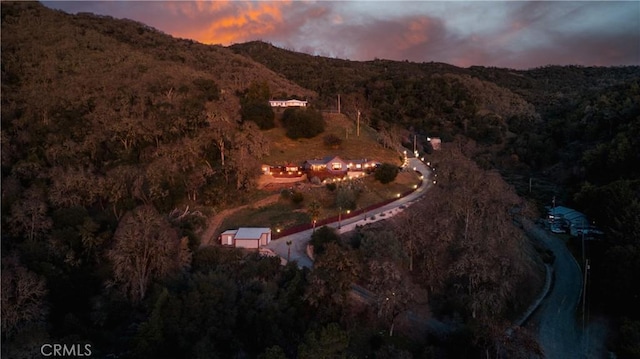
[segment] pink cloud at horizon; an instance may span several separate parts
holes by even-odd
[[[44,5],[73,13],[83,11],[139,21],[177,37],[192,39],[203,43],[227,45],[255,40],[270,42],[276,46],[314,54],[360,61],[377,58],[422,62],[437,61],[464,67],[475,65],[520,68],[528,68],[554,64],[563,65],[567,64],[608,66],[617,65],[640,65],[640,3],[636,2],[452,2],[350,2],[308,1],[180,1],[175,2],[52,2]]]

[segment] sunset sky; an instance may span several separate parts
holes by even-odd
[[[228,45],[255,40],[267,41],[278,47],[319,55],[354,60],[388,59],[421,62],[437,61],[464,67],[478,65],[524,69],[552,64],[568,65],[640,65],[640,1],[613,2],[523,1],[488,2],[484,1],[308,1],[160,1],[44,2],[46,6],[71,13],[88,12],[139,21],[176,37],[192,39],[203,43]]]

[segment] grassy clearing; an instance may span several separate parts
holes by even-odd
[[[335,204],[336,191],[330,191],[324,186],[314,186],[306,182],[304,185],[296,186],[296,190],[301,192],[304,197],[303,202],[297,206],[282,198],[275,204],[257,208],[250,207],[238,211],[224,220],[220,231],[241,227],[257,227],[286,228],[311,222],[310,216],[307,212],[307,206],[314,200],[321,204],[319,219],[337,216],[339,211]],[[384,201],[388,199],[397,198],[397,194],[405,192],[413,188],[413,186],[419,183],[419,179],[416,173],[412,171],[400,173],[394,182],[384,185],[380,183],[370,176],[356,180],[352,183],[363,190],[357,201],[357,209],[364,208]]]
[[[232,229],[240,227],[257,227],[284,228],[290,227],[301,224],[310,222],[310,218],[307,213],[300,211],[296,211],[296,207],[289,203],[284,201],[277,202],[279,203],[258,208],[245,208],[231,215],[223,221],[221,228],[223,231],[227,229]]]
[[[399,173],[395,181],[388,184],[382,184],[374,179],[373,176],[369,176],[364,179],[364,190],[359,199],[358,200],[358,207],[362,208],[370,206],[392,198],[397,198],[398,193],[403,193],[413,188],[413,186],[418,184],[420,180],[415,172],[411,171],[403,172]]]
[[[361,124],[361,131],[360,136],[356,138],[356,124],[343,115],[339,114],[323,114],[326,126],[324,132],[314,138],[292,140],[285,136],[285,130],[279,127],[263,132],[272,145],[270,155],[263,159],[264,162],[273,165],[283,164],[288,162],[301,163],[308,159],[319,158],[331,155],[337,155],[344,159],[352,159],[365,158],[397,164],[401,163],[400,156],[396,151],[383,148],[377,141],[377,135],[375,130]],[[338,149],[329,148],[323,144],[323,137],[328,134],[334,134],[344,141]]]

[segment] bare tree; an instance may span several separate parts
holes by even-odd
[[[23,327],[37,321],[44,320],[47,311],[45,298],[47,293],[45,279],[23,267],[16,256],[9,256],[2,259],[1,286],[2,284],[1,299],[1,325],[4,338],[10,336]]]
[[[395,326],[395,322],[399,315],[405,312],[414,301],[414,297],[415,289],[408,276],[404,275],[395,263],[388,261],[379,261],[375,260],[370,262],[368,266],[369,274],[369,288],[378,295],[376,304],[378,317],[389,325],[389,336],[393,336]]]
[[[26,190],[21,200],[15,202],[11,209],[11,217],[9,220],[9,224],[12,234],[23,236],[30,240],[33,240],[46,234],[51,228],[53,224],[52,220],[47,216],[47,205],[45,201],[44,190],[36,186],[33,186]]]
[[[125,215],[120,222],[114,236],[114,246],[107,254],[108,258],[113,262],[114,282],[120,285],[123,290],[134,303],[143,299],[152,280],[159,278],[178,268],[185,257],[183,250],[184,243],[179,238],[177,233],[170,225],[167,219],[162,217],[152,206],[140,206]]]
[[[221,166],[225,167],[225,154],[226,156],[227,143],[232,140],[234,130],[236,129],[236,124],[230,120],[226,114],[213,112],[207,112],[207,122],[209,123],[210,133],[216,146],[220,152]]]
[[[236,179],[236,189],[240,189],[248,187],[252,179],[256,177],[260,171],[260,166],[259,159],[269,153],[269,144],[255,123],[251,122],[247,122],[242,125],[239,131],[236,132],[233,141],[231,168],[235,171]]]

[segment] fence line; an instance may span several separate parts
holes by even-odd
[[[352,211],[349,213],[344,213],[340,216],[334,216],[323,219],[316,222],[316,227],[320,227],[327,224],[335,222],[340,218],[344,220],[355,217],[367,212],[377,209],[397,200],[398,198],[391,198],[379,203],[360,209]],[[272,239],[276,239],[313,228],[313,224],[311,223],[304,224],[293,226],[272,234]],[[421,179],[417,187],[418,188],[411,189],[402,193],[399,198],[409,195],[422,185],[423,181]],[[417,170],[416,172],[420,174]]]

